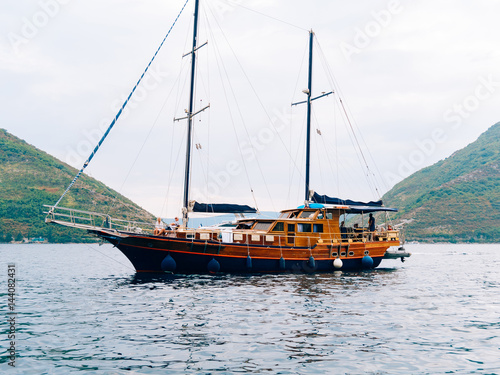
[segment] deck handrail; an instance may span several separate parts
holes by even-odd
[[[129,231],[137,231],[137,228],[151,232],[153,231],[155,224],[153,223],[146,223],[134,220],[116,219],[112,218],[110,215],[96,212],[75,209],[63,207],[56,207],[49,205],[45,205],[43,206],[49,208],[49,211],[43,213],[47,215],[45,221],[48,222],[56,222],[72,224],[82,224],[91,227],[99,228],[118,229]],[[95,220],[99,217],[100,223]]]
[[[238,229],[233,229],[231,243],[243,243],[266,246],[276,242],[275,237],[277,237],[278,246],[288,245],[294,247],[303,239],[307,238],[306,247],[311,248],[318,244],[337,245],[364,242],[370,242],[371,232],[364,230],[354,233],[320,232],[304,232],[300,234],[294,234],[266,232],[256,233],[252,230]],[[45,221],[84,229],[111,229],[139,233],[153,233],[156,223],[148,223],[131,220],[119,219],[114,219],[108,214],[62,207],[56,207],[48,205],[43,205],[50,210],[43,213],[48,214]],[[223,243],[222,231],[228,228],[211,228],[209,232],[203,227],[201,228],[185,228],[178,230],[167,230],[166,237],[179,237],[178,234],[185,233],[185,238],[193,240],[204,240],[195,235],[203,233],[217,234],[216,241]],[[394,239],[399,239],[399,230],[389,230],[385,231],[373,232],[373,241],[388,241]],[[242,240],[234,240],[234,234],[243,234]],[[257,241],[251,240],[252,235],[260,237]],[[317,236],[317,241],[312,241],[311,235]],[[268,240],[269,235],[273,237],[272,241]],[[209,240],[215,240],[211,235]]]

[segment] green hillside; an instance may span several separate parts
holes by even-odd
[[[6,130],[0,129],[0,241],[8,242],[12,239],[42,237],[47,239],[51,242],[78,242],[95,241],[94,237],[87,235],[85,231],[44,224],[43,204],[54,204],[77,173],[77,170],[10,134]],[[110,188],[90,177],[83,175],[64,199],[60,205],[65,207],[105,213],[114,218],[126,218],[139,221],[154,222],[153,216],[129,200]]]
[[[442,161],[415,173],[399,183],[383,197],[384,203],[391,207],[398,207],[400,211],[396,216],[396,221],[408,221],[406,228],[406,240],[461,242],[500,242],[500,123],[497,123],[480,136],[476,141]]]

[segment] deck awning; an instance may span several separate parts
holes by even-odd
[[[339,198],[335,198],[324,195],[320,195],[315,192],[312,197],[311,201],[316,203],[329,204],[345,205],[354,206],[362,206],[379,207],[383,207],[383,203],[382,200],[376,201],[365,202],[349,200],[350,199],[344,200]]]
[[[380,212],[396,212],[399,210],[395,208],[384,207],[366,206],[360,206],[350,205],[348,209],[345,209],[346,213],[359,214],[363,213]]]
[[[365,213],[385,211],[391,212],[395,212],[399,211],[395,208],[384,207],[382,200],[377,201],[363,202],[359,201],[355,201],[347,199],[345,200],[338,198],[329,197],[325,195],[320,195],[315,192],[311,198],[311,201],[315,203],[327,205],[344,205],[349,207],[345,209],[345,213],[351,213],[355,214],[360,213]]]
[[[207,213],[256,213],[257,211],[256,209],[251,207],[247,205],[229,204],[222,203],[220,204],[211,204],[194,202],[194,204],[192,208],[192,212]]]

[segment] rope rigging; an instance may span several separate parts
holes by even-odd
[[[221,84],[226,101],[231,125],[235,134],[235,138],[239,148],[241,151],[241,146],[236,130],[234,117],[233,112],[229,103],[228,97],[228,93],[230,93],[234,99],[236,97],[235,92],[231,84],[231,82],[228,76],[228,73],[221,56],[217,43],[214,43],[215,49],[218,53],[218,59],[216,59],[217,67],[219,72],[219,76],[221,80]],[[248,172],[247,165],[240,151],[240,157],[242,161],[244,172],[251,191],[253,196],[253,189],[250,177]],[[240,119],[242,122],[245,130],[248,135],[248,131],[246,127],[245,122],[240,109],[236,101],[236,106]],[[254,199],[255,202],[255,196]]]
[[[222,87],[222,91],[225,96],[228,107],[228,114],[235,136],[240,151],[240,155],[245,176],[249,185],[251,194],[257,207],[257,204],[252,183],[245,160],[241,154],[242,147],[235,127],[236,121],[241,121],[244,131],[249,140],[251,138],[240,107],[236,101],[236,106],[231,106],[229,97],[235,98],[236,94],[223,61],[220,57],[221,53],[218,46],[214,41],[214,46],[215,50],[218,54],[220,61],[216,58],[217,66],[221,80]],[[176,18],[140,77],[109,126],[95,147],[90,155],[69,185],[61,196],[49,212],[53,212],[83,173],[120,117],[131,98],[143,79],[179,18],[183,12],[189,0],[186,0]],[[218,28],[221,32],[243,74],[269,121],[269,126],[274,130],[274,134],[282,145],[288,155],[290,161],[289,172],[290,183],[289,183],[287,199],[289,200],[291,195],[291,183],[297,173],[299,178],[304,178],[302,169],[298,166],[304,164],[298,162],[299,156],[299,150],[295,151],[291,150],[291,146],[292,142],[290,137],[290,147],[287,147],[285,140],[277,130],[273,120],[260,99],[256,89],[247,75],[226,36],[216,17],[213,17]],[[346,118],[356,145],[360,152],[363,163],[366,168],[369,185],[372,183],[369,178],[373,178],[374,188],[380,198],[380,194],[376,184],[375,177],[369,168],[368,163],[361,149],[361,143],[365,143],[363,139],[359,141],[352,123],[348,114],[348,108],[345,107],[342,99],[338,96],[339,107]],[[208,154],[209,149],[201,151],[201,148],[195,147],[199,152],[203,175],[206,184],[208,184],[208,179],[209,173],[212,163]],[[172,169],[173,137],[170,152],[171,156],[170,161],[170,168],[168,189],[162,209],[167,205],[171,182],[174,173]],[[266,182],[261,163],[256,156],[256,162],[261,175],[264,180],[266,190],[272,204],[274,206],[272,195]],[[324,67],[328,74],[333,92],[338,95],[339,92],[333,76],[329,70],[329,67]],[[316,149],[319,149],[320,145],[326,150],[325,138],[321,136],[321,140],[314,138]],[[238,6],[245,9],[284,23],[292,26],[297,27],[288,23],[255,11],[238,4]],[[175,171],[179,157],[179,153],[177,153],[177,158],[175,159],[173,168]],[[332,165],[329,153],[326,152],[326,157],[329,164]],[[252,142],[249,143],[255,155],[259,154],[255,150]],[[203,142],[194,135],[196,142],[202,144]],[[326,184],[323,180],[323,175],[320,175],[322,185]],[[304,61],[306,50],[302,59],[301,68]],[[320,46],[319,50],[324,58],[323,52]],[[129,176],[130,170],[125,179],[124,184]],[[214,32],[209,29],[210,36]],[[295,86],[297,87],[299,80],[299,76]],[[301,129],[301,139],[304,129]],[[213,14],[213,11],[209,7],[209,11]],[[207,155],[206,160],[202,154]],[[210,88],[209,83],[205,87]],[[321,164],[321,158],[317,161]],[[338,155],[336,155],[337,162],[338,164]],[[293,157],[294,153],[298,154]],[[206,174],[205,169],[204,163],[206,166]],[[315,42],[319,46],[319,42]],[[317,144],[319,140],[321,144]],[[188,183],[192,182],[189,179]],[[320,171],[322,169],[320,164]],[[191,179],[192,175],[188,177]],[[206,13],[205,16],[208,20]],[[158,119],[157,116],[155,123]],[[305,30],[299,27],[301,30]]]
[[[239,7],[248,11],[253,12],[260,15],[282,23],[304,31],[309,31],[309,30],[299,26],[286,21],[270,15],[260,12],[254,9],[252,9],[242,5],[241,4],[240,2],[236,2],[228,1],[226,0],[225,2],[232,6]]]
[[[316,37],[316,43],[320,54],[320,60],[326,73],[331,86],[337,94],[339,108],[344,115],[347,125],[350,130],[349,135],[358,150],[361,157],[360,162],[366,171],[367,182],[374,191],[379,200],[381,196],[378,186],[379,182],[370,167],[355,130],[355,124],[351,121],[352,115],[348,114],[350,112],[342,99],[343,96],[329,65],[326,61],[326,57]],[[373,163],[378,173],[380,173],[367,145],[360,132],[359,137],[363,143],[369,156]]]
[[[49,214],[52,213],[72,187],[82,174],[99,149],[111,130],[114,126],[122,113],[127,104],[149,69],[170,33],[177,22],[179,18],[186,6],[189,0],[186,1],[171,26],[155,53],[137,82],[128,96],[118,112],[115,116],[108,128],[99,141],[90,155],[69,185],[55,204],[50,208]]]

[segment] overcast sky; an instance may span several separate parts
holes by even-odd
[[[442,159],[470,143],[500,119],[500,1],[484,0],[413,1],[267,0],[201,0],[199,44],[208,40],[208,45],[199,50],[196,109],[211,106],[195,118],[195,142],[200,148],[193,150],[192,200],[258,205],[259,210],[281,210],[303,203],[305,106],[290,107],[291,102],[305,100],[308,30],[315,31],[313,97],[332,90],[336,93],[313,103],[311,188],[323,194],[363,200],[376,199],[404,177]],[[185,1],[93,0],[3,0],[0,5],[0,127],[79,169],[142,73]],[[190,0],[142,84],[87,172],[157,215],[172,216],[180,214],[183,177],[186,121],[173,122],[173,117],[182,117],[187,106],[189,58],[181,56],[189,50],[194,0]],[[350,124],[345,120],[339,97],[350,115]],[[351,125],[357,137],[348,132]],[[356,152],[358,143],[364,154]]]

